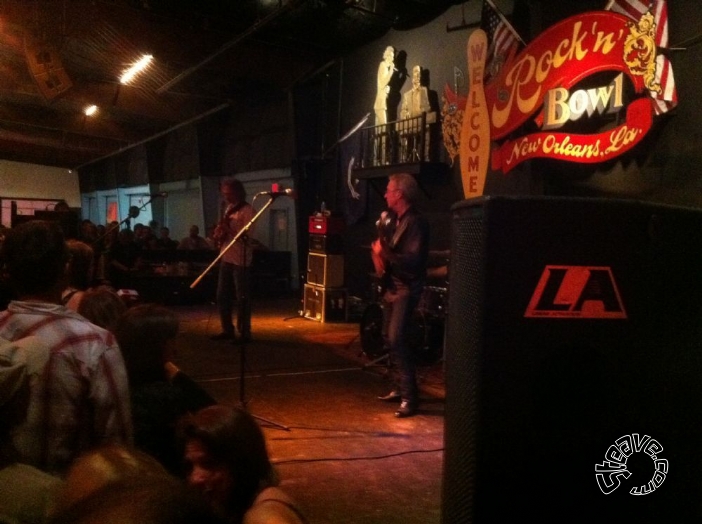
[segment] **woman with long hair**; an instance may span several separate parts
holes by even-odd
[[[184,426],[185,448],[185,462],[189,469],[188,483],[202,493],[218,514],[228,522],[238,524],[270,522],[293,524],[303,524],[307,521],[289,496],[278,487],[279,481],[268,455],[264,436],[256,420],[244,410],[218,405],[203,409],[189,418]]]
[[[170,308],[154,304],[143,304],[127,309],[117,322],[114,331],[125,361],[130,387],[135,446],[158,459],[171,473],[180,474],[182,462],[182,453],[177,436],[178,422],[183,416],[215,403],[211,396],[193,380],[179,370],[173,361],[180,320]]]

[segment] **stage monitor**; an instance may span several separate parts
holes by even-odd
[[[442,524],[534,522],[544,523],[583,522],[702,522],[702,211],[625,200],[533,197],[484,197],[460,202],[452,208],[452,235],[445,371],[446,377],[445,444],[442,502]]]

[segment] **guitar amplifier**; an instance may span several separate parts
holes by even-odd
[[[338,234],[327,235],[317,234],[309,234],[309,251],[314,253],[339,254],[343,254],[343,243],[342,236]]]
[[[313,253],[308,253],[307,283],[319,286],[330,287],[342,287],[344,284],[344,259],[343,255],[332,255]]]
[[[339,216],[314,215],[309,217],[308,232],[311,233],[325,235],[337,234],[342,232],[345,224],[343,217]]]
[[[305,318],[322,322],[347,322],[348,304],[347,290],[343,288],[332,289],[308,284],[304,284],[304,290],[303,313]]]

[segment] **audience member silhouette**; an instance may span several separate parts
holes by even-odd
[[[109,442],[131,443],[132,427],[126,371],[121,353],[113,334],[92,324],[82,316],[60,304],[65,275],[68,252],[61,228],[54,223],[38,220],[25,223],[10,230],[0,252],[0,257],[18,299],[11,301],[6,311],[0,312],[0,337],[14,342],[28,336],[37,336],[45,345],[50,357],[43,379],[31,384],[27,418],[12,436],[23,462],[49,472],[63,472],[77,455],[94,446]]]
[[[77,312],[94,324],[107,330],[114,333],[115,326],[120,316],[127,310],[127,306],[122,298],[110,286],[99,286],[85,291]]]
[[[69,471],[64,487],[58,498],[57,507],[48,523],[55,524],[99,523],[104,524],[186,524],[193,523],[214,524],[219,522],[206,502],[190,490],[179,480],[167,474],[161,465],[151,457],[138,451],[116,446],[112,446],[96,450],[78,459]]]
[[[36,524],[44,521],[51,506],[55,495],[61,484],[58,478],[41,471],[32,466],[20,463],[21,457],[14,446],[12,439],[12,431],[25,421],[29,401],[31,382],[41,380],[49,354],[41,340],[35,337],[26,337],[17,343],[0,340],[0,522],[10,522],[20,524]]]
[[[117,242],[110,247],[109,256],[109,280],[114,288],[119,289],[130,289],[133,287],[132,282],[132,274],[137,270],[140,259],[141,249],[134,239],[134,233],[128,229],[123,229],[118,233]]]
[[[68,267],[67,285],[62,292],[61,303],[73,311],[77,311],[81,300],[86,290],[92,285],[94,272],[94,252],[91,246],[81,241],[73,239],[68,239],[67,244],[70,256]]]
[[[117,322],[115,333],[125,360],[131,391],[135,446],[155,457],[171,472],[178,473],[182,470],[182,451],[177,438],[177,425],[182,416],[215,403],[214,399],[196,383],[178,369],[173,362],[176,339],[179,327],[178,317],[171,309],[155,304],[143,304],[128,309]]]
[[[175,250],[178,246],[178,242],[170,237],[170,231],[168,227],[164,226],[160,228],[160,236],[156,240],[153,245],[153,249],[160,250]]]
[[[148,481],[168,477],[168,473],[154,457],[133,448],[114,444],[109,444],[92,449],[82,454],[75,459],[65,474],[63,485],[56,495],[53,509],[55,513],[63,511],[107,486],[119,482],[132,481],[140,479]]]
[[[202,493],[217,514],[231,523],[252,523],[274,522],[282,524],[304,524],[306,520],[291,498],[278,487],[278,477],[269,459],[264,436],[256,420],[244,410],[218,405],[205,408],[188,419],[184,426],[186,464],[189,468],[188,483]]]
[[[178,249],[185,250],[209,250],[213,248],[207,241],[206,239],[199,235],[199,227],[196,225],[192,225],[189,230],[189,235],[181,240],[178,246]]]

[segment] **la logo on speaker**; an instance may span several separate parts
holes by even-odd
[[[575,318],[590,319],[626,319],[627,317],[611,268],[607,267],[573,266],[547,265],[544,270],[523,316],[528,317]]]

